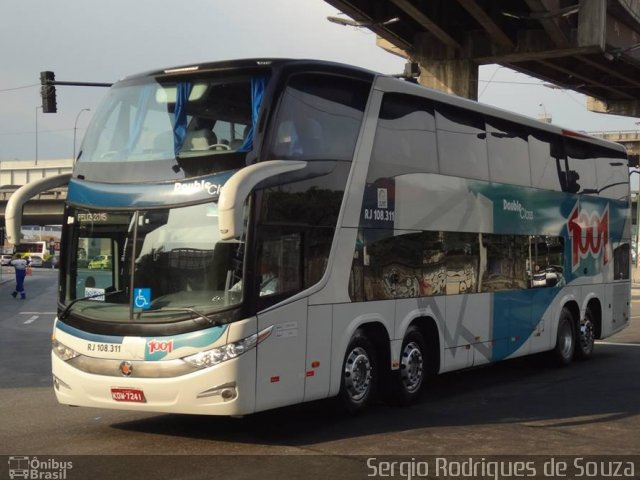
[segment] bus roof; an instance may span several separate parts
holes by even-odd
[[[192,72],[202,72],[219,71],[237,69],[249,69],[262,68],[279,69],[285,67],[296,67],[302,69],[306,68],[321,67],[325,70],[335,70],[341,72],[349,72],[359,76],[366,75],[372,78],[380,73],[369,70],[341,63],[335,62],[307,59],[267,58],[252,58],[248,59],[239,59],[184,65],[166,68],[158,70],[152,70],[124,77],[121,81],[134,79],[149,76],[180,74]]]

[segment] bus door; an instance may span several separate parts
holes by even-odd
[[[301,246],[301,233],[287,232],[279,228],[268,229],[266,226],[262,231],[263,235],[258,263],[259,305],[265,306],[262,313],[258,313],[258,332],[273,325],[271,336],[257,346],[256,410],[262,410],[302,402],[304,397],[308,299],[304,298],[281,306],[276,305],[299,290],[302,283]]]
[[[257,346],[256,410],[262,410],[302,402],[304,397],[306,340],[307,334],[307,298],[258,314],[258,332],[273,325],[271,336]]]

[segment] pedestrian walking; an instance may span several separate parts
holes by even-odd
[[[11,263],[15,270],[16,284],[15,290],[12,294],[13,298],[17,298],[18,292],[23,300],[26,298],[26,293],[24,289],[24,282],[27,271],[30,265],[30,257],[22,258],[19,254],[15,254]]]

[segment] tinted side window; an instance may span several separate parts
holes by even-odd
[[[594,156],[600,149],[588,143],[570,139],[565,139],[565,149],[567,157],[568,167],[568,171],[569,191],[573,193],[582,193],[586,194],[597,195],[598,191],[598,182],[596,176],[596,168]]]
[[[528,251],[530,252],[530,257],[528,261],[529,281],[529,288],[564,286],[565,282],[564,273],[564,239],[561,237],[549,236],[531,236],[529,239]]]
[[[564,241],[562,237],[550,236],[506,235],[432,231],[410,232],[386,229],[361,229],[358,233],[358,238],[353,260],[349,286],[349,296],[354,301],[366,301],[475,293],[480,293],[564,286]],[[619,253],[613,252],[619,264],[616,271],[617,278],[624,278],[624,244]]]
[[[621,243],[614,251],[614,280],[629,280],[630,260],[630,248],[629,243]]]
[[[437,173],[438,169],[435,128],[435,122],[432,102],[426,99],[402,94],[389,93],[384,95],[376,132],[367,182],[371,183],[381,178],[387,178],[410,173]]]
[[[299,291],[302,286],[301,243],[301,234],[286,228],[275,227],[263,227],[259,233],[261,237],[258,270],[256,277],[259,297],[263,297]]]
[[[447,277],[446,294],[453,294],[472,293],[477,292],[478,279],[478,269],[479,253],[478,234],[470,233],[448,232],[444,234],[444,246],[446,263]]]
[[[530,284],[531,264],[536,260],[531,256],[530,243],[532,237],[526,236],[482,234],[481,257],[482,284],[480,291],[485,292],[492,292],[504,290],[523,289],[529,288]]]
[[[412,298],[428,296],[473,293],[477,291],[478,277],[478,234],[450,232],[402,232],[391,230],[365,229],[359,232],[358,244],[354,256],[349,288],[351,298],[355,301],[367,301],[400,298]]]
[[[350,161],[353,155],[371,84],[363,81],[337,76],[318,74],[299,74],[291,77],[283,94],[277,115],[272,127],[270,135],[269,158],[276,159],[301,159],[310,160],[317,159]]]
[[[277,284],[277,289],[267,295],[266,289],[260,290],[260,296],[265,297],[272,294],[289,293],[312,286],[320,280],[325,271],[339,214],[350,166],[349,162],[314,162],[313,166],[333,168],[328,174],[269,187],[260,190],[257,196],[257,211],[260,235],[257,244],[264,252],[271,251],[277,248],[279,253],[268,258],[259,257],[257,276],[265,274],[269,270],[277,270],[277,275],[287,275],[287,280]]]
[[[489,180],[485,125],[483,117],[475,113],[447,105],[436,104],[436,118],[439,164],[439,169],[441,174],[484,180]]]
[[[559,191],[566,191],[566,165],[563,145],[560,138],[535,130],[530,132],[528,140],[529,150],[529,154],[531,165],[531,176],[532,186],[538,188]]]
[[[628,200],[629,194],[629,176],[628,161],[626,157],[623,153],[610,151],[608,152],[603,152],[595,159],[596,171],[598,182],[598,191],[600,196],[606,198],[616,200]]]
[[[522,127],[502,120],[489,118],[486,125],[490,175],[492,181],[496,182],[527,186],[531,185],[528,142],[526,130]]]

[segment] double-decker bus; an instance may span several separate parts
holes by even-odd
[[[595,339],[608,337],[628,325],[630,312],[630,213],[628,161],[621,146],[362,69],[327,62],[262,59],[194,65],[129,76],[113,86],[89,126],[69,184],[63,225],[58,315],[54,325],[52,359],[55,392],[59,402],[70,405],[163,412],[240,415],[337,395],[349,410],[360,411],[379,395],[396,403],[410,403],[428,386],[432,375],[546,351],[562,365],[593,355]],[[97,253],[111,258],[102,269],[89,270],[82,259]]]

